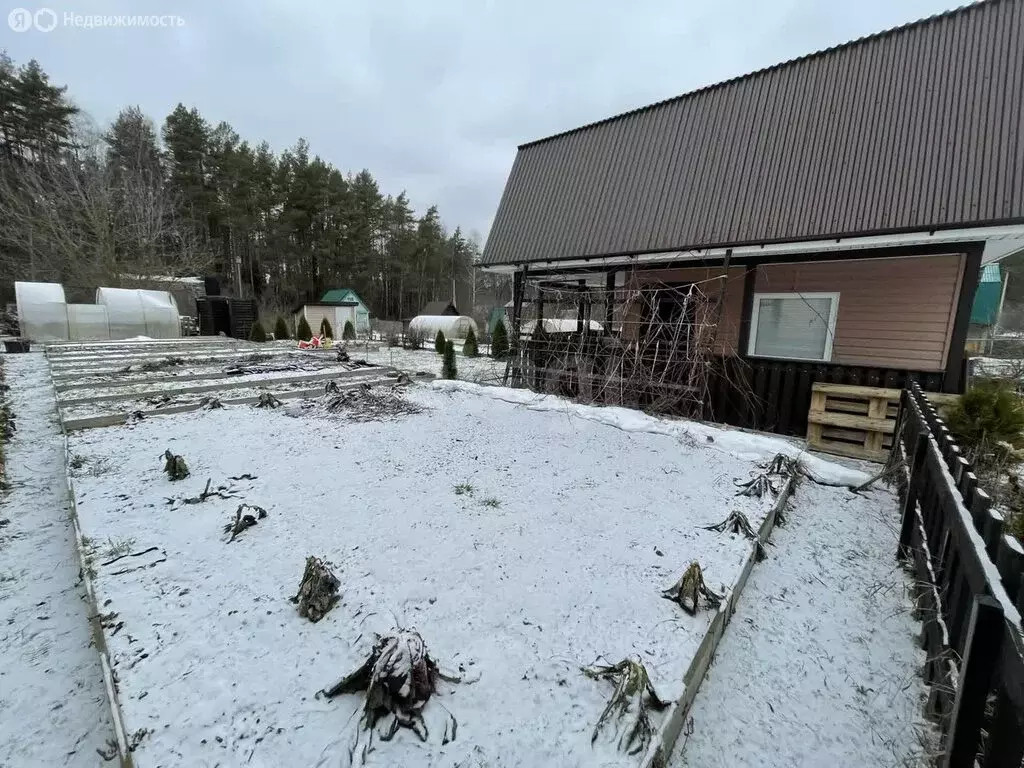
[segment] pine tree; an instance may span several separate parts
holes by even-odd
[[[71,120],[80,111],[68,102],[65,93],[68,88],[50,85],[49,77],[35,59],[20,68],[14,87],[15,100],[20,107],[20,149],[38,158],[45,155],[50,155],[73,146]]]
[[[333,329],[327,317],[324,317],[321,322],[320,329],[320,335],[325,338],[329,338],[333,339]]]
[[[456,379],[458,374],[454,348],[454,344],[450,339],[444,343],[444,353],[442,368],[442,378],[449,379]]]
[[[127,176],[144,178],[148,180],[160,179],[162,175],[156,131],[152,120],[144,114],[138,106],[122,109],[108,131],[104,135],[104,140],[107,145],[107,160],[108,168],[116,180]]]
[[[189,110],[180,102],[165,120],[161,132],[164,145],[166,149],[167,185],[178,200],[181,215],[200,235],[209,246],[212,229],[216,191],[209,183],[210,159],[209,155],[210,127],[195,108]],[[224,277],[230,277],[227,264],[222,262],[216,265],[217,273]]]
[[[312,332],[307,320],[306,320],[305,316],[301,316],[297,326],[296,335],[297,340],[309,341],[312,337]]]
[[[290,335],[287,323],[284,318],[285,317],[279,315],[276,320],[274,331],[275,340],[286,340],[290,338]]]
[[[18,73],[13,61],[4,51],[0,51],[0,144],[7,159],[10,160],[20,152],[20,142],[22,138],[22,118],[17,91]]]
[[[356,339],[356,332],[354,326],[350,320],[346,320],[343,330],[343,339],[347,341],[354,340]]]
[[[134,105],[121,111],[103,133],[104,145],[76,129],[77,109],[63,87],[54,83],[35,60],[21,67],[0,50],[0,164],[0,250],[6,260],[0,271],[0,287],[24,275],[64,282],[73,292],[120,278],[124,274],[209,274],[234,287],[237,262],[243,298],[254,297],[265,307],[293,306],[338,285],[351,286],[382,319],[410,317],[430,299],[450,295],[453,282],[460,299],[477,250],[474,236],[465,236],[454,224],[448,229],[436,206],[414,212],[405,192],[387,196],[369,170],[348,173],[319,158],[303,138],[277,155],[259,136],[242,137],[229,124],[205,117],[197,109],[181,103],[156,123]],[[11,189],[27,189],[34,184],[29,203],[12,199]],[[274,325],[274,314],[266,313],[263,322],[267,333]],[[34,215],[45,199],[46,220]]]
[[[254,342],[258,342],[262,343],[267,341],[267,336],[264,328],[261,322],[257,320],[253,324],[250,331],[249,339]]]
[[[476,336],[474,330],[470,328],[465,339],[463,347],[463,354],[468,357],[476,357],[478,354],[478,348]]]
[[[501,360],[506,358],[510,352],[508,335],[503,321],[499,321],[496,326],[492,335],[491,350],[491,356],[495,359]]]
[[[444,354],[446,347],[446,340],[442,330],[438,330],[435,339],[435,351],[439,354]]]

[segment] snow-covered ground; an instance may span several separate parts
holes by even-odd
[[[430,345],[421,350],[407,350],[399,347],[391,348],[385,345],[367,346],[357,342],[348,349],[352,359],[364,359],[368,362],[377,365],[385,365],[412,372],[421,371],[439,376],[441,372],[442,358]],[[483,354],[476,357],[463,356],[461,345],[456,345],[456,363],[458,379],[465,381],[492,384],[500,384],[506,367],[505,361],[495,360]]]
[[[911,616],[906,591],[910,583],[895,561],[898,519],[895,497],[882,488],[862,495],[804,482],[792,500],[786,527],[777,527],[766,560],[755,568],[691,712],[692,720],[677,745],[672,768],[863,768],[902,768],[928,764],[919,758],[929,730],[920,717],[925,687],[918,673],[925,660],[918,641],[920,626]]]
[[[6,469],[10,490],[0,496],[0,766],[96,766],[104,762],[96,750],[105,748],[113,735],[98,654],[91,642],[84,591],[81,584],[64,469],[63,439],[59,431],[46,361],[41,354],[6,355],[4,364],[17,431],[6,447]]]
[[[82,462],[75,479],[80,519],[93,548],[98,598],[112,614],[106,624],[128,730],[150,729],[135,753],[138,765],[343,765],[357,730],[359,696],[323,701],[313,695],[363,662],[375,633],[402,627],[418,629],[443,667],[466,675],[426,706],[431,735],[424,744],[406,730],[368,755],[370,765],[615,766],[636,764],[603,738],[591,746],[591,734],[613,686],[583,677],[579,665],[637,656],[645,662],[660,695],[678,697],[683,674],[704,633],[711,614],[690,617],[660,595],[696,559],[712,588],[732,583],[751,545],[741,537],[701,530],[737,509],[759,526],[772,500],[735,497],[734,478],[746,479],[781,441],[663,420],[624,409],[588,407],[523,392],[452,382],[406,390],[423,412],[383,423],[356,423],[241,407],[199,412],[72,435],[70,449]],[[341,602],[317,625],[301,619],[290,602],[310,553],[332,560],[342,584]],[[241,501],[266,507],[270,516],[229,544],[221,530]],[[161,454],[168,448],[186,457],[192,477],[174,484],[163,477]],[[237,497],[184,505],[179,499],[200,493],[208,478],[231,487]],[[442,744],[446,709],[458,720],[458,739]],[[860,481],[863,475],[819,462],[819,470]]]

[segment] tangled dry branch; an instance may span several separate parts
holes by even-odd
[[[726,365],[718,335],[723,325],[725,293],[729,290],[724,275],[684,286],[652,281],[649,275],[625,274],[623,286],[613,288],[548,280],[528,282],[525,293],[533,298],[524,303],[521,327],[513,330],[513,342],[522,334],[530,338],[511,358],[505,376],[514,386],[523,383],[540,391],[578,398],[581,402],[615,404],[698,418],[713,418],[712,392],[729,392],[730,405],[743,408],[754,400],[747,374],[748,368],[738,358]]]
[[[402,396],[397,387],[374,387],[368,384],[363,384],[357,387],[334,393],[329,392],[307,407],[310,415],[331,416],[342,416],[347,420],[360,422],[383,421],[395,419],[423,412],[423,407]]]

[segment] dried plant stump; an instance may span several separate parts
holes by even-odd
[[[298,592],[291,600],[297,604],[299,615],[317,623],[335,604],[339,598],[340,582],[331,570],[328,563],[314,556],[308,556]]]

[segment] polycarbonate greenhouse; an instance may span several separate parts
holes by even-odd
[[[15,287],[21,336],[35,342],[82,340],[128,339],[142,336],[152,338],[177,338],[181,336],[179,314],[175,300],[169,292],[137,289],[97,288],[95,304],[67,304],[62,285],[54,283],[15,282]]]
[[[471,329],[475,335],[478,333],[475,321],[471,317],[461,316],[419,315],[410,320],[409,332],[422,334],[424,338],[430,340],[434,338],[439,330],[443,332],[446,339],[465,339]]]
[[[109,338],[122,339],[144,336],[151,338],[180,338],[180,320],[177,306],[170,292],[138,289],[127,289],[100,287],[96,293],[96,304],[105,306],[109,328]]]
[[[57,283],[15,282],[15,290],[19,321],[22,337],[35,341],[56,341],[69,339],[69,327],[66,301],[63,286]]]

